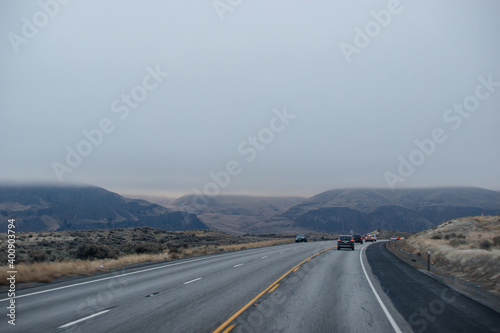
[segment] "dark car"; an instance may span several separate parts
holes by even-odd
[[[345,247],[347,248],[351,248],[351,250],[354,250],[354,246],[355,244],[354,239],[352,236],[348,235],[341,235],[338,239],[337,250],[341,250],[340,249]]]
[[[303,234],[299,234],[301,235],[297,235],[295,241],[296,243],[301,242],[307,242],[307,236]]]
[[[354,238],[354,242],[363,244],[363,239],[361,235],[354,235],[353,238]]]

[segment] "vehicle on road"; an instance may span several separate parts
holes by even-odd
[[[363,243],[363,237],[361,235],[355,234],[353,237],[355,242],[358,243],[364,244]]]
[[[342,235],[338,237],[337,250],[339,250],[342,248],[351,248],[351,250],[354,250],[355,244],[355,242],[353,236],[347,235]]]
[[[297,234],[295,241],[296,243],[303,242],[307,242],[308,240],[307,241],[307,236],[304,234],[299,234],[298,236]]]
[[[376,236],[372,235],[367,235],[365,239],[366,242],[375,242],[377,241]]]
[[[393,236],[390,238],[390,241],[396,241],[399,239],[397,237]]]

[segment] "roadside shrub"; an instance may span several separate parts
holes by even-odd
[[[489,250],[491,248],[492,244],[492,243],[487,240],[482,240],[479,244],[480,248],[485,250]]]
[[[94,244],[84,244],[79,246],[76,252],[76,259],[92,259],[97,258],[95,259],[117,258],[118,256],[117,252],[113,249],[106,245]]]
[[[157,253],[161,252],[161,248],[158,244],[154,243],[144,243],[140,242],[142,243],[137,244],[135,250],[135,252],[139,254],[146,253]]]
[[[125,254],[132,254],[136,253],[135,248],[135,243],[130,241],[128,241],[120,247],[121,252],[122,252]]]
[[[449,243],[450,243],[451,246],[456,247],[460,246],[461,245],[465,245],[467,242],[465,240],[461,239],[451,239]]]
[[[47,260],[48,258],[47,254],[42,250],[38,249],[36,249],[32,251],[30,256],[33,262],[43,262]]]
[[[499,246],[500,248],[500,236],[495,236],[493,239],[493,243],[495,246]]]
[[[437,235],[434,235],[430,238],[433,239],[442,239],[442,236],[439,234],[435,234]]]

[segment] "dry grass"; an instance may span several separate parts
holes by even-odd
[[[402,245],[403,250],[418,256],[426,256],[428,250],[431,251],[432,264],[457,277],[476,282],[485,288],[500,295],[500,216],[482,216],[480,217],[469,217],[449,221],[431,229],[417,234],[406,240]]]
[[[198,253],[198,251],[202,250],[203,254],[212,254],[222,252],[227,252],[261,247],[281,245],[286,244],[292,243],[295,241],[292,239],[279,239],[275,240],[268,240],[253,242],[251,243],[233,244],[217,246],[209,246],[202,249],[198,248],[186,250],[187,253]]]
[[[143,254],[145,255],[130,255],[115,259],[91,260],[72,260],[59,262],[43,263],[20,264],[16,266],[17,273],[16,280],[17,283],[35,282],[52,282],[55,278],[80,275],[92,275],[98,273],[111,271],[122,268],[129,265],[148,262],[157,262],[171,259],[168,253],[157,255]],[[5,280],[7,276],[7,266],[2,266],[0,273],[0,279]]]
[[[122,256],[116,259],[70,260],[65,260],[58,262],[41,262],[21,263],[16,266],[17,273],[16,280],[17,283],[37,282],[51,282],[55,279],[63,277],[82,275],[90,275],[117,270],[131,265],[149,262],[161,262],[169,260],[204,255],[240,250],[244,249],[271,246],[291,243],[295,240],[289,238],[283,239],[277,239],[247,242],[237,244],[215,245],[207,245],[173,248],[158,254],[134,254]],[[7,266],[0,266],[0,285],[7,283]],[[197,237],[206,236],[207,232],[203,231],[201,232],[184,232]],[[223,233],[221,236],[226,237]]]

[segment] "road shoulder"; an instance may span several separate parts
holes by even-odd
[[[361,258],[363,261],[367,274],[381,300],[384,304],[403,333],[404,332],[413,332],[409,324],[403,317],[396,308],[389,297],[386,295],[390,292],[386,289],[382,288],[379,280],[375,274],[373,274],[371,267],[367,259],[366,254],[366,250],[369,246],[375,244],[373,243],[366,245]]]
[[[386,246],[386,249],[407,264],[432,278],[438,282],[487,307],[500,314],[500,301],[499,297],[489,291],[482,288],[477,284],[472,281],[466,281],[439,268],[431,264],[430,271],[427,271],[425,260],[411,253],[404,251],[398,246]]]
[[[400,314],[415,332],[451,332],[466,331],[497,332],[500,325],[500,316],[494,311],[452,289],[407,264],[386,249],[385,244],[377,244],[366,249],[366,258],[386,295]]]

